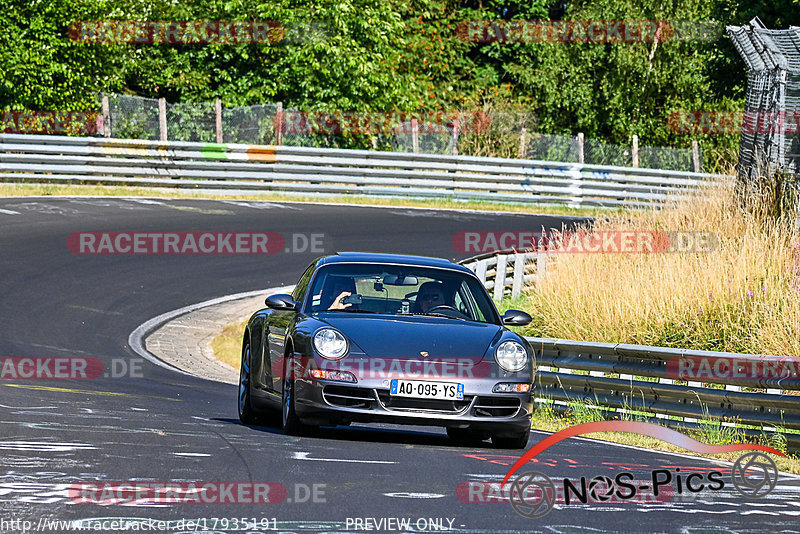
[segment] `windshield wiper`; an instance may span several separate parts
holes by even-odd
[[[468,320],[468,318],[456,317],[457,316],[448,315],[438,312],[435,312],[431,313],[415,313],[411,315],[417,315],[432,316],[448,318],[453,319],[464,320]]]

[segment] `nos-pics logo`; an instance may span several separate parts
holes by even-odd
[[[660,502],[670,501],[681,495],[723,490],[728,482],[746,499],[758,499],[767,495],[777,486],[778,472],[776,463],[763,452],[786,456],[777,450],[764,446],[747,444],[709,445],[698,442],[676,431],[649,423],[621,421],[603,421],[571,427],[550,436],[533,447],[513,465],[502,482],[504,486],[520,468],[534,457],[556,443],[573,436],[604,431],[636,433],[657,438],[699,453],[712,454],[742,450],[751,450],[738,458],[734,464],[727,482],[721,471],[701,470],[694,472],[679,469],[654,469],[642,480],[636,480],[631,472],[619,472],[613,478],[604,475],[574,480],[566,478],[555,481],[539,471],[527,471],[516,476],[508,489],[509,502],[519,515],[530,518],[542,517],[551,511],[557,503],[567,505],[606,502],[641,502],[649,497]]]

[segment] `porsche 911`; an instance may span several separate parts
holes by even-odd
[[[446,260],[415,256],[367,253],[341,253],[316,259],[299,278],[292,294],[277,294],[266,298],[266,307],[252,314],[243,336],[238,402],[239,417],[243,423],[253,423],[271,411],[280,410],[281,424],[287,434],[311,434],[319,427],[375,422],[445,427],[453,442],[491,441],[497,448],[524,448],[530,435],[532,407],[531,389],[535,370],[534,352],[525,339],[507,327],[528,325],[532,318],[523,311],[508,310],[501,316],[481,281],[469,269]]]

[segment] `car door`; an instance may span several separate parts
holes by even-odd
[[[270,363],[267,367],[271,368],[269,379],[272,384],[272,393],[277,394],[282,394],[285,363],[285,342],[287,334],[297,315],[297,311],[288,311],[272,310],[268,323],[268,331],[266,344],[269,348],[265,355],[269,354]],[[302,303],[306,293],[311,278],[315,270],[316,264],[316,259],[305,271],[298,282],[292,294],[293,299],[297,302]]]

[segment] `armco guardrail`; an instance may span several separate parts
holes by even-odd
[[[608,417],[644,418],[661,424],[698,427],[703,420],[719,421],[723,425],[736,426],[742,424],[761,428],[768,431],[778,429],[800,430],[800,358],[704,351],[624,344],[599,343],[527,337],[536,352],[538,368],[534,389],[537,405],[552,402],[555,411],[567,411],[571,403],[602,408]],[[459,262],[475,272],[496,299],[520,294],[524,285],[545,274],[546,253],[502,252],[481,255]],[[789,447],[800,450],[800,434],[785,433]],[[746,434],[759,434],[760,430],[744,429]]]
[[[483,283],[487,290],[491,292],[495,300],[500,301],[505,297],[515,298],[520,295],[524,287],[545,276],[547,254],[542,252],[524,252],[508,251],[500,253],[495,252],[480,255],[464,260],[459,263],[472,270]]]
[[[527,338],[535,349],[539,368],[535,386],[536,397],[552,400],[563,408],[571,402],[604,407],[617,415],[644,412],[654,414],[652,418],[663,424],[697,425],[698,420],[717,420],[730,425],[738,423],[773,430],[777,428],[800,430],[800,359],[761,355],[754,355],[621,344],[595,343],[537,338]],[[789,443],[795,448],[800,447],[800,434],[786,433]]]
[[[255,191],[275,191],[312,194],[355,194],[385,196],[423,197],[583,205],[639,207],[662,203],[691,189],[705,187],[727,177],[720,175],[650,169],[558,163],[530,160],[281,146],[194,143],[8,134],[0,134],[0,181],[115,184],[154,187],[175,187]]]

